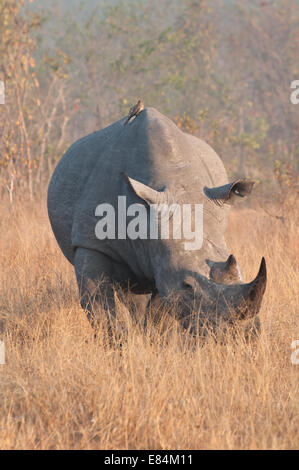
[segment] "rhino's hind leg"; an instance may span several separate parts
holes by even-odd
[[[113,273],[112,261],[104,254],[88,249],[78,247],[75,253],[74,264],[78,287],[79,289],[80,301],[82,308],[86,311],[88,320],[96,330],[99,325],[105,321],[110,325],[111,319],[115,317],[116,312],[115,308],[115,304],[112,273]]]

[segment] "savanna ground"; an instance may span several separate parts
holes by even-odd
[[[2,206],[0,219],[1,233],[0,309],[7,362],[0,366],[0,449],[274,449],[299,448],[299,403],[298,384],[299,365],[291,364],[291,342],[299,338],[298,300],[298,213],[290,209],[283,222],[261,211],[242,207],[233,210],[227,236],[231,250],[240,262],[247,282],[256,275],[261,257],[266,256],[268,271],[268,284],[260,315],[263,330],[256,342],[245,343],[241,337],[220,345],[211,340],[203,345],[190,345],[178,331],[168,335],[154,328],[145,333],[138,327],[128,325],[128,338],[121,349],[105,347],[101,333],[95,341],[91,329],[79,305],[73,270],[60,252],[50,228],[45,207],[45,197],[39,202],[29,204],[20,199],[15,203],[12,213]]]

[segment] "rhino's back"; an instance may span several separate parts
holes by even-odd
[[[117,195],[126,195],[127,188],[122,173],[126,173],[131,177],[158,190],[166,188],[177,194],[183,194],[187,203],[203,202],[203,186],[221,185],[227,182],[226,172],[220,159],[210,146],[203,141],[180,131],[173,122],[152,108],[146,108],[139,116],[128,125],[124,126],[125,118],[104,129],[84,137],[72,145],[59,162],[53,174],[48,191],[48,212],[53,231],[61,249],[69,261],[73,262],[73,245],[81,245],[96,249],[100,241],[95,238],[94,228],[97,221],[95,217],[95,209],[99,203],[107,202],[117,208]]]

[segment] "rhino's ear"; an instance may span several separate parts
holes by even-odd
[[[153,189],[148,186],[129,177],[127,174],[123,173],[127,183],[133,190],[138,197],[144,200],[147,204],[151,205],[152,204],[159,204],[163,202],[164,197],[164,193]]]
[[[207,198],[221,206],[225,203],[231,204],[235,202],[239,198],[243,198],[250,194],[253,188],[255,181],[244,179],[240,179],[222,186],[212,188],[204,187],[203,191]]]

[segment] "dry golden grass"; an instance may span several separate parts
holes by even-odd
[[[268,285],[261,312],[262,332],[255,344],[247,344],[240,338],[221,345],[209,340],[204,346],[191,347],[178,332],[173,334],[166,341],[157,330],[146,334],[138,328],[129,327],[128,339],[122,350],[105,348],[101,336],[94,342],[91,329],[79,305],[73,270],[60,252],[50,229],[44,201],[31,205],[18,201],[10,215],[5,207],[1,208],[0,313],[5,330],[2,336],[6,349],[6,365],[0,365],[0,449],[212,449],[274,449],[297,448],[299,443],[298,382],[299,367],[291,363],[291,342],[299,338],[298,303],[298,220],[291,211],[284,223],[263,213],[248,209],[234,209],[228,233],[229,246],[239,261],[247,280],[251,280],[258,270],[261,255],[266,257],[268,268]]]

